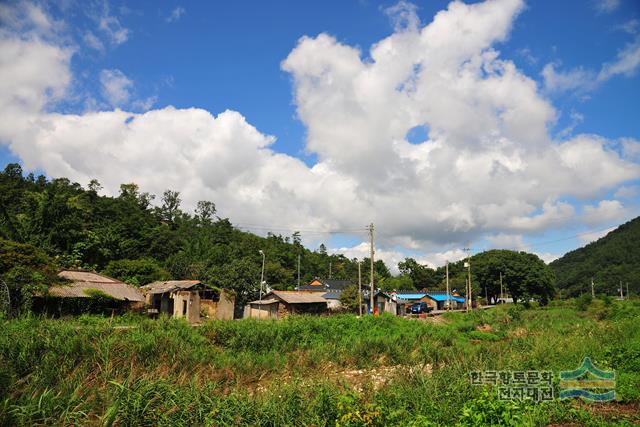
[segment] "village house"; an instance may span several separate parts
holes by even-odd
[[[415,291],[394,291],[390,293],[391,297],[396,303],[398,307],[398,314],[403,315],[410,314],[410,308],[413,303],[421,301],[427,293]]]
[[[447,295],[446,291],[430,291],[426,292],[412,291],[394,291],[391,296],[400,307],[400,312],[404,314],[409,314],[412,303],[420,302],[424,302],[434,310],[445,310],[448,304],[451,309],[460,309],[464,304],[465,299],[457,295]]]
[[[95,272],[75,270],[65,270],[58,273],[59,278],[67,279],[69,283],[53,286],[49,288],[47,293],[37,297],[35,310],[39,311],[76,314],[87,311],[106,312],[120,312],[130,309],[143,307],[144,297],[138,288]]]
[[[316,278],[308,284],[302,285],[297,288],[297,290],[303,291],[326,292],[330,290],[335,291],[341,291],[353,284],[350,280],[346,280],[324,279]]]
[[[171,280],[169,281],[157,281],[141,287],[145,295],[146,303],[149,308],[148,312],[152,314],[164,314],[178,318],[184,318],[193,324],[201,321],[201,314],[208,318],[225,319],[233,319],[235,301],[233,297],[223,290],[218,292],[208,287],[199,280]]]
[[[354,284],[350,281],[346,280],[324,279],[316,278],[308,284],[302,285],[296,288],[295,290],[311,292],[323,292],[322,296],[327,302],[328,308],[331,310],[339,310],[342,306],[340,301],[340,297],[343,290]]]
[[[327,300],[317,293],[305,291],[271,291],[262,297],[262,299],[250,302],[245,308],[245,317],[261,319],[279,319],[291,314],[320,314],[327,311]]]
[[[449,294],[449,295],[444,291],[429,291],[422,300],[428,303],[432,307],[436,310],[443,310],[447,309],[447,305],[451,309],[456,309],[460,308],[464,303],[465,299],[462,297]]]

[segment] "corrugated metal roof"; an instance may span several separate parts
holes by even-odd
[[[407,300],[416,299],[420,299],[427,295],[426,293],[402,293],[398,292],[395,297]]]
[[[135,287],[108,277],[100,275],[96,273],[73,271],[61,271],[58,276],[74,281],[71,284],[59,285],[49,288],[49,295],[66,298],[87,298],[91,297],[91,290],[97,290],[118,300],[137,301],[145,301],[142,293]]]
[[[302,303],[325,303],[326,305],[326,300],[316,293],[312,292],[296,291],[272,291],[267,295],[272,295],[283,301],[287,303],[291,303],[295,304]]]
[[[65,270],[58,273],[58,276],[76,282],[87,282],[110,283],[123,283],[117,280],[94,272],[82,271]]]
[[[427,296],[432,299],[439,302],[443,302],[447,300],[451,300],[459,302],[464,302],[464,298],[460,297],[451,296],[451,295],[447,296],[446,294],[434,294],[428,293]]]
[[[197,280],[173,280],[169,281],[157,281],[141,287],[144,292],[150,294],[159,294],[181,290],[187,290],[192,288],[200,284],[201,282]]]
[[[259,305],[267,305],[280,302],[278,301],[280,300],[273,298],[268,299],[258,300],[250,302],[250,304]]]

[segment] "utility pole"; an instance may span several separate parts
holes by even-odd
[[[448,259],[445,264],[446,270],[446,282],[447,302],[447,311],[450,310],[451,302],[451,298],[449,284],[449,276],[448,263]]]
[[[359,315],[362,316],[362,290],[361,269],[361,261],[358,261],[358,293],[359,311]]]
[[[487,305],[489,305],[488,294],[487,288],[485,285],[485,298]]]
[[[623,290],[622,283],[621,279],[619,282],[620,288],[620,293],[621,299],[624,299]]]
[[[503,303],[506,301],[504,301],[503,290],[503,281],[502,274],[500,271],[500,298]]]
[[[300,287],[300,263],[301,257],[299,253],[298,255],[298,267],[297,282],[298,290]]]
[[[259,251],[259,252],[262,256],[262,265],[261,278],[259,292],[259,300],[261,303],[262,299],[262,290],[264,282],[265,257],[266,258],[264,251],[260,250]]]
[[[372,222],[368,227],[370,238],[370,306],[371,314],[374,314],[375,310],[374,309],[374,226]]]
[[[332,273],[332,264],[330,260],[329,265],[329,279],[331,279]]]
[[[591,279],[591,288],[592,298],[595,298],[594,284],[593,277]]]
[[[471,276],[470,257],[471,249],[469,248],[464,248],[463,250],[467,252],[467,261],[466,266],[468,269],[467,293],[467,302],[466,307],[467,313],[472,307],[472,289]]]

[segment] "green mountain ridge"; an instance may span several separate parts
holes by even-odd
[[[574,296],[591,290],[591,282],[593,278],[595,292],[611,295],[619,295],[619,287],[621,282],[626,296],[627,283],[631,293],[637,294],[640,289],[640,249],[638,245],[640,241],[640,216],[614,229],[605,236],[581,248],[569,252],[562,257],[552,262],[549,266],[555,271],[557,288],[567,295]]]

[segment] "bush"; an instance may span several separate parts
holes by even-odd
[[[514,321],[517,322],[521,320],[522,318],[522,313],[527,309],[523,306],[517,305],[511,305],[507,311],[508,316]]]
[[[592,296],[588,293],[583,293],[580,297],[576,298],[576,308],[580,311],[586,311],[586,310],[591,304],[593,300]]]
[[[170,278],[170,274],[165,270],[154,260],[150,258],[140,258],[142,259],[130,260],[126,259],[109,262],[103,273],[109,276],[136,286],[142,286],[158,280],[166,280]]]
[[[523,416],[519,413],[526,403],[518,402],[503,401],[498,399],[495,393],[488,389],[484,389],[480,395],[473,399],[466,402],[463,406],[459,424],[465,426],[476,426],[480,427],[487,426],[520,426],[524,425]]]

